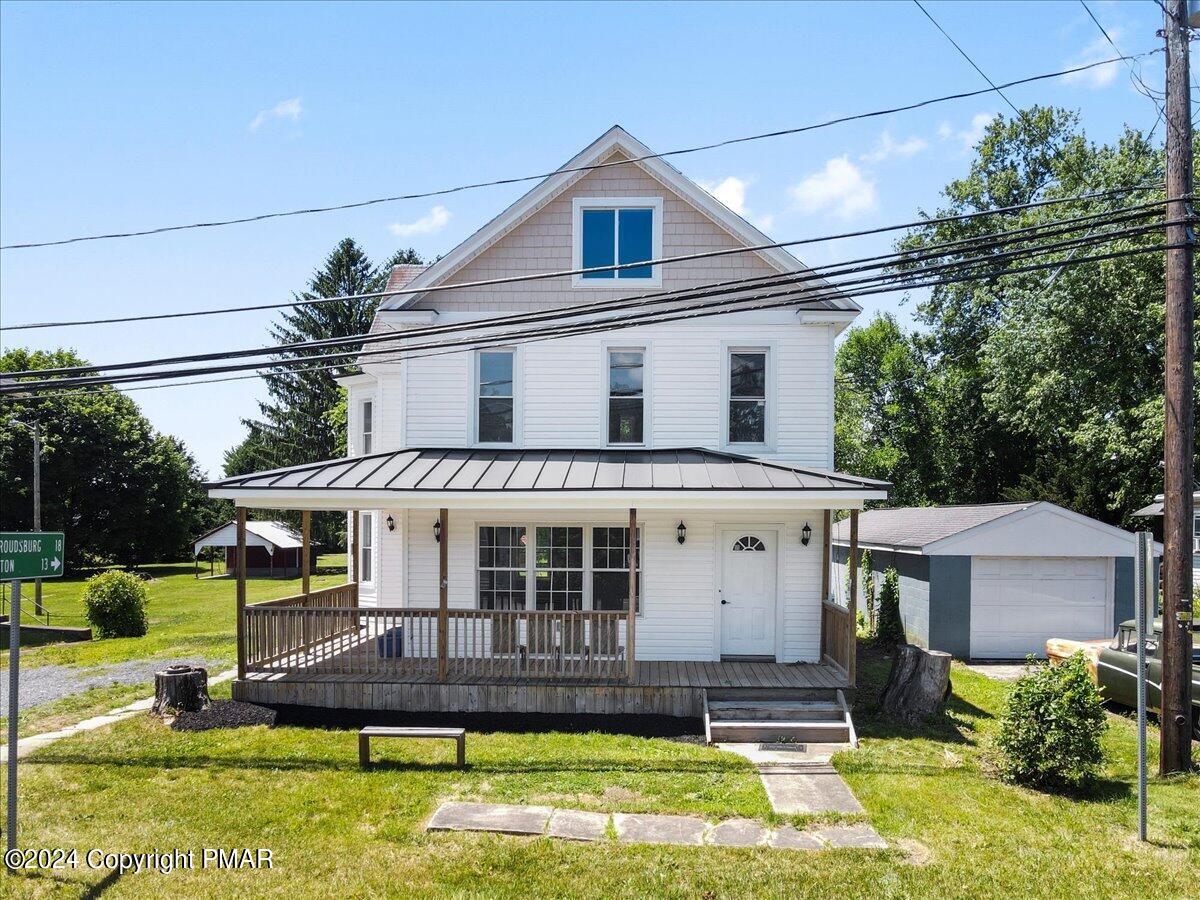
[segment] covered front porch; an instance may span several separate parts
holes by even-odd
[[[240,555],[248,507],[301,509],[306,558],[311,510],[348,509],[350,578],[347,584],[312,592],[306,577],[300,595],[247,606],[242,582],[238,588],[238,677],[234,695],[258,702],[369,709],[523,712],[640,712],[698,716],[708,689],[807,693],[852,689],[855,610],[831,602],[830,529],[834,508],[849,508],[855,521],[864,494],[883,495],[875,484],[772,465],[737,458],[695,453],[710,483],[690,491],[655,489],[651,471],[637,490],[622,482],[603,492],[594,488],[602,453],[590,453],[588,483],[574,498],[533,488],[453,491],[440,484],[425,490],[362,491],[373,470],[411,467],[432,450],[401,452],[226,480],[213,493],[235,500]],[[643,451],[637,460],[622,459],[622,477],[636,479],[660,460]],[[481,461],[479,451],[454,451],[456,472]],[[560,477],[581,474],[573,450]],[[755,618],[748,606],[759,595],[771,601]],[[508,485],[527,454],[509,461]],[[439,459],[423,467],[436,470],[452,452],[438,451]],[[473,480],[484,481],[495,451]],[[764,481],[752,493],[743,482],[757,477]],[[544,471],[552,453],[542,450],[538,471]],[[692,461],[671,450],[674,465]],[[301,483],[324,482],[304,493]]]

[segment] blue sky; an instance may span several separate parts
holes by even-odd
[[[658,151],[791,126],[986,86],[912,3],[680,4],[66,4],[5,2],[0,8],[0,236],[5,244],[322,205],[552,170],[616,122]],[[62,247],[2,252],[0,256],[0,317],[7,323],[287,300],[339,239],[354,236],[376,260],[408,244],[430,257],[445,252],[524,191],[510,187],[250,225]],[[674,163],[780,240],[905,221],[937,205],[941,186],[967,170],[973,136],[1005,104],[994,94],[816,132],[675,158]],[[999,83],[1113,55],[1079,3],[930,2],[927,8]],[[269,313],[7,334],[4,346],[71,347],[95,363],[266,344]],[[240,418],[254,415],[263,385],[256,380],[132,393],[157,428],[181,437],[210,474],[219,474],[222,452],[244,436]],[[1012,89],[1014,103],[1055,103],[1079,110],[1090,137],[1109,141],[1127,124],[1149,130],[1157,115],[1150,101],[1134,92],[1125,68]],[[1090,5],[1125,53],[1159,47],[1160,9],[1148,1]],[[802,258],[815,265],[887,249],[888,238],[814,246]],[[1162,55],[1143,61],[1147,82],[1162,85]],[[865,309],[909,309],[890,297],[863,297]]]

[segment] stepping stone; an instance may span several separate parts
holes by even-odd
[[[784,825],[778,828],[771,834],[769,844],[773,848],[780,849],[803,850],[821,850],[825,845],[809,832],[799,830],[791,826]]]
[[[544,833],[552,811],[550,807],[458,802],[447,802],[440,805],[426,826],[426,831],[477,831],[519,835],[540,835]]]
[[[871,825],[836,825],[823,827],[814,831],[815,836],[828,843],[831,847],[841,849],[849,848],[854,849],[887,849],[888,845]]]
[[[753,820],[741,819],[732,819],[720,823],[712,828],[707,837],[708,843],[719,846],[734,847],[749,847],[764,844],[767,837],[767,830],[759,823]]]
[[[615,813],[613,817],[615,829],[619,840],[630,843],[653,843],[683,845],[701,845],[708,824],[700,819],[684,816]]]
[[[565,809],[555,809],[550,817],[547,835],[556,838],[581,841],[600,841],[605,839],[609,818],[609,814]]]
[[[827,773],[796,772],[778,773],[768,771],[759,773],[769,799],[775,812],[782,814],[799,814],[828,812],[849,813],[863,813],[864,809],[839,775]]]

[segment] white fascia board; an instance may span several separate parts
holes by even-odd
[[[923,555],[923,548],[919,547],[879,544],[864,542],[860,541],[858,545],[860,550],[877,550],[883,552],[888,552],[905,554],[918,556]],[[837,538],[833,538],[831,542],[833,546],[842,547],[849,547],[850,545],[848,540]]]
[[[425,310],[393,309],[379,309],[375,315],[377,321],[390,325],[405,326],[417,326],[433,324],[439,317],[438,311],[433,309]]]
[[[1038,548],[1045,551],[1040,553],[988,553],[986,549],[973,551],[972,555],[1010,555],[1061,556],[1094,556],[1131,555],[1136,552],[1136,536],[1131,533],[1045,501],[1041,501],[1023,509],[922,546],[922,552],[928,555],[963,555],[964,549],[971,549],[969,545],[999,531],[1019,526],[1028,519],[1046,516],[1052,516],[1063,521],[1069,527],[1081,528],[1094,533],[1097,540],[1107,543],[1106,547],[1098,542],[1095,553],[1069,552],[1054,553],[1052,543],[1038,542]],[[1123,553],[1101,552],[1120,549],[1123,544]]]
[[[559,509],[566,507],[589,509],[621,509],[633,506],[644,509],[714,509],[756,511],[766,508],[780,510],[861,509],[866,501],[886,499],[886,493],[875,491],[846,491],[800,492],[790,496],[778,491],[640,491],[618,492],[571,491],[539,492],[489,491],[472,492],[335,490],[314,487],[310,492],[272,489],[218,488],[209,491],[210,497],[233,500],[237,506],[271,509],[357,509],[388,508],[433,509],[442,507],[466,509]]]
[[[372,385],[377,381],[376,377],[364,371],[360,373],[352,375],[336,377],[334,381],[341,386],[345,388]]]

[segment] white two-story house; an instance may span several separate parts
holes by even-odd
[[[245,508],[350,511],[352,584],[242,611],[239,696],[264,701],[395,708],[507,709],[519,702],[542,711],[637,711],[694,714],[703,687],[828,688],[852,686],[848,614],[829,605],[829,514],[885,497],[886,485],[833,470],[833,343],[860,307],[751,225],[619,127],[615,126],[434,264],[396,267],[360,360],[361,374],[342,379],[348,395],[349,458],[226,479],[211,490]],[[534,686],[537,699],[513,700],[512,686]]]

